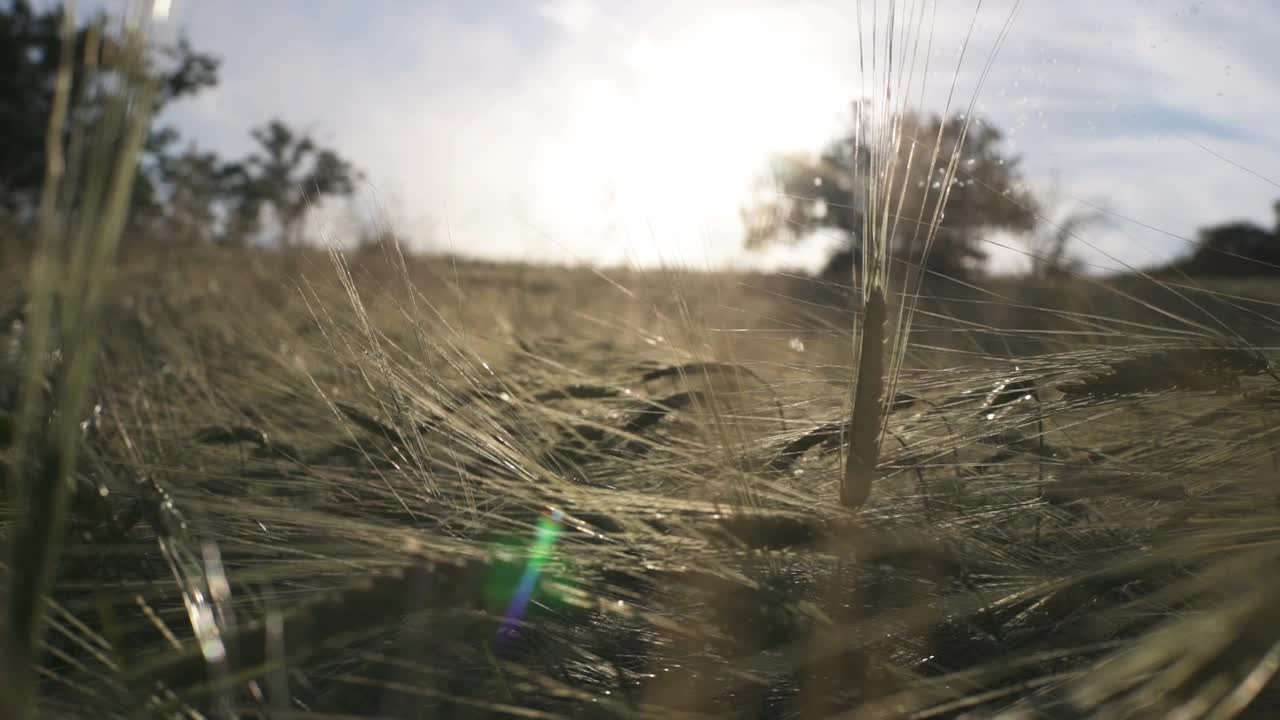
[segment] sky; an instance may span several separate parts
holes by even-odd
[[[388,0],[174,0],[169,22],[188,34],[196,48],[223,58],[219,87],[171,107],[162,118],[200,145],[235,157],[250,150],[249,129],[275,116],[304,129],[351,158],[367,175],[353,206],[359,216],[390,223],[419,249],[525,261],[753,269],[818,268],[830,248],[831,238],[756,252],[743,250],[740,212],[771,151],[813,151],[844,127],[851,99],[884,91],[883,68],[869,69],[870,57],[882,57],[890,8],[901,32],[920,5],[916,1],[790,0],[772,2],[533,0],[527,2]],[[1271,202],[1280,196],[1280,48],[1280,4],[1270,0],[1215,2],[1147,0],[938,0],[925,6],[925,25],[905,39],[919,43],[920,106],[929,111],[966,111],[1003,129],[1031,187],[1047,199],[1051,217],[1093,204],[1113,212],[1109,222],[1089,228],[1075,252],[1094,268],[1156,264],[1186,250],[1198,227],[1239,218],[1272,225]],[[1025,265],[1013,238],[993,238],[993,268],[1014,271]],[[331,212],[321,228],[339,242],[346,226]]]

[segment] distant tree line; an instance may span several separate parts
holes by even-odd
[[[1192,275],[1231,277],[1262,276],[1280,276],[1280,200],[1272,205],[1275,221],[1270,229],[1245,221],[1230,222],[1204,228],[1199,231],[1196,249],[1188,256],[1172,264],[1169,269]]]
[[[1042,279],[1069,275],[1082,267],[1069,251],[1071,243],[1092,227],[1107,222],[1107,210],[1085,203],[1065,202],[1055,180],[1044,195],[1032,194],[1023,178],[1019,158],[1003,148],[1001,131],[990,123],[966,122],[965,117],[908,113],[894,119],[897,141],[869,148],[866,108],[855,102],[851,128],[828,143],[818,155],[784,154],[773,157],[767,187],[761,198],[743,210],[747,247],[797,242],[821,231],[837,235],[842,242],[821,273],[826,280],[848,284],[859,266],[865,234],[890,230],[889,247],[895,259],[919,265],[930,274],[964,279],[982,273],[987,256],[983,246],[990,235],[999,231],[1014,237],[1026,252],[1030,276]],[[1165,269],[1195,275],[1227,276],[1280,275],[1280,202],[1275,203],[1276,225],[1271,230],[1244,221],[1202,228],[1194,252]],[[958,161],[927,255],[923,248],[953,153]]]
[[[299,243],[308,210],[322,198],[352,194],[360,173],[338,153],[276,118],[250,130],[256,148],[246,157],[228,160],[184,137],[172,126],[153,125],[140,158],[130,226],[138,233],[186,242],[245,244],[271,231],[285,247]],[[46,137],[59,61],[61,9],[36,10],[25,0],[0,4],[0,157],[0,211],[7,223],[21,225],[33,221],[46,168]],[[102,121],[100,109],[103,89],[111,84],[115,51],[105,15],[81,25],[75,35],[74,56],[79,64],[72,89],[74,108],[68,119],[68,135],[85,125]],[[158,81],[157,111],[218,86],[220,60],[194,49],[184,36],[170,46],[157,49],[148,67]]]

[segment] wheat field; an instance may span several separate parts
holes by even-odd
[[[97,213],[65,214],[50,200],[41,253],[29,268],[7,268],[0,312],[0,523],[6,620],[0,711],[5,717],[146,718],[760,717],[765,718],[1268,718],[1280,713],[1280,590],[1269,574],[1280,564],[1280,293],[1265,281],[1209,281],[1145,275],[967,282],[932,277],[887,253],[897,219],[893,166],[878,175],[857,289],[800,276],[542,267],[405,256],[394,246],[361,253],[141,247],[113,258],[124,224],[110,201]],[[867,142],[876,151],[898,142],[893,117],[914,87],[887,64],[878,80],[891,91]],[[946,192],[919,223],[932,234],[941,222]],[[59,243],[66,228],[91,228],[82,244]],[[929,161],[955,174],[957,157]]]
[[[1013,328],[946,314],[961,298],[921,306],[918,349],[909,350],[889,413],[879,477],[864,508],[851,514],[839,504],[852,312],[811,280],[762,276],[601,273],[364,257],[361,265],[316,253],[285,265],[277,258],[186,252],[124,263],[122,272],[165,282],[127,283],[109,313],[65,544],[48,613],[48,650],[40,669],[41,707],[53,716],[178,715],[190,708],[275,716],[758,715],[767,717],[1011,715],[1164,716],[1187,708],[1267,716],[1274,700],[1263,681],[1279,630],[1271,584],[1258,581],[1275,557],[1277,384],[1253,354],[1121,309],[1110,288],[1052,289],[1064,307],[1039,304],[1004,318]],[[1275,307],[1264,285],[1245,285],[1216,300],[1247,318]],[[7,348],[21,348],[21,304],[9,299]]]

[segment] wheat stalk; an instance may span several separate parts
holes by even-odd
[[[860,343],[858,347],[858,368],[855,382],[849,434],[850,446],[845,465],[840,495],[841,502],[847,507],[857,509],[870,498],[871,487],[878,474],[884,387],[884,350],[886,345],[887,305],[883,287],[868,290],[861,326]]]
[[[72,7],[62,12],[61,51],[47,138],[46,173],[39,210],[40,242],[31,275],[32,306],[26,371],[13,441],[16,506],[23,509],[17,529],[11,534],[4,643],[6,717],[26,718],[34,711],[34,672],[41,650],[47,596],[62,544],[81,440],[81,423],[88,401],[112,270],[131,201],[138,160],[147,132],[157,83],[145,73],[146,38],[141,27],[127,27],[118,87],[107,96],[102,117],[95,128],[70,127],[70,154],[63,151],[71,102],[76,25]],[[46,378],[46,357],[55,347],[61,360],[53,378]],[[96,151],[87,168],[81,147],[87,144]],[[52,386],[53,406],[45,407],[46,383]],[[91,32],[89,47],[96,46]]]

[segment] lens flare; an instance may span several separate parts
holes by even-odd
[[[504,621],[498,633],[499,643],[511,636],[524,615],[540,575],[542,566],[550,556],[555,543],[559,535],[564,513],[557,509],[540,519],[537,525],[535,537],[526,566],[504,615]]]

